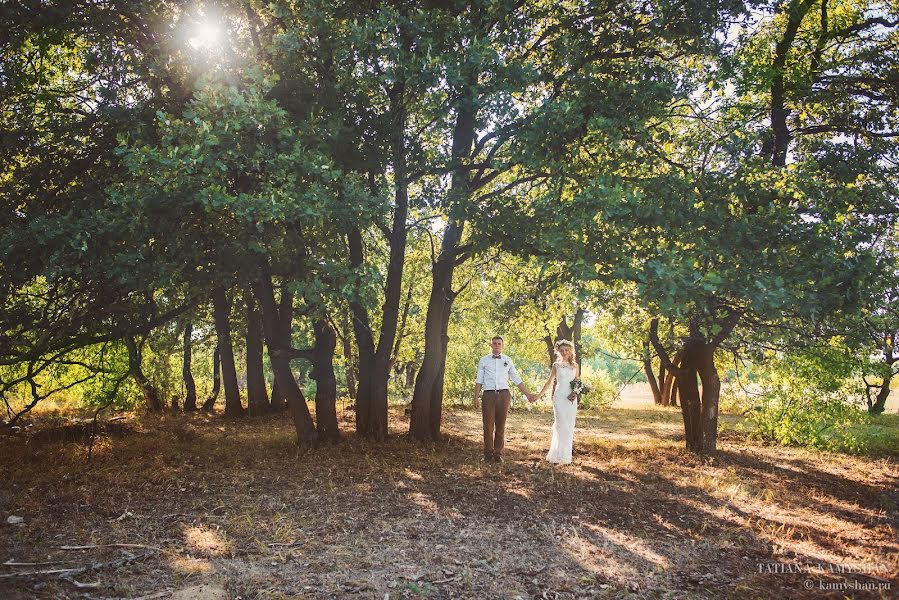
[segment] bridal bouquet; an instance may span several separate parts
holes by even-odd
[[[571,382],[571,387],[572,393],[576,395],[576,399],[579,401],[585,395],[591,391],[591,387],[586,384],[583,381],[580,377],[575,377]]]

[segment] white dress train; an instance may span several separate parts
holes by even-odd
[[[554,365],[556,369],[556,383],[553,398],[554,419],[551,436],[550,448],[545,459],[550,463],[563,464],[571,464],[572,458],[573,440],[577,408],[577,403],[568,400],[571,390],[570,382],[575,378],[576,369],[565,363],[558,362]]]

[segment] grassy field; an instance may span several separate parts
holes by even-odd
[[[681,416],[676,411],[631,405],[579,415],[574,465],[556,468],[544,463],[552,416],[545,410],[512,412],[507,431],[507,462],[500,467],[480,464],[480,417],[471,410],[451,410],[445,417],[446,440],[426,447],[408,442],[401,408],[392,415],[393,438],[378,446],[347,433],[342,443],[298,455],[285,415],[232,422],[217,416],[133,416],[110,423],[90,451],[77,433],[67,436],[39,421],[33,433],[1,437],[0,560],[27,564],[0,566],[0,597],[7,598],[397,598],[751,598],[894,597],[899,585],[899,477],[895,456],[861,457],[757,445],[725,427],[716,459],[701,459],[682,451]],[[9,516],[23,517],[20,526],[5,523]],[[351,414],[340,425],[351,432]]]

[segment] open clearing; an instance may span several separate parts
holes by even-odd
[[[377,445],[347,433],[342,443],[298,455],[291,426],[285,414],[231,422],[218,416],[136,416],[110,423],[94,445],[90,463],[83,439],[61,439],[39,421],[32,434],[2,437],[0,560],[41,565],[0,566],[2,597],[144,598],[405,598],[533,598],[632,597],[636,598],[891,597],[899,587],[899,484],[895,457],[867,458],[761,446],[724,432],[717,458],[705,461],[683,451],[679,410],[615,408],[579,416],[574,465],[554,469],[543,461],[553,415],[545,410],[512,412],[507,429],[506,463],[500,467],[480,465],[480,417],[471,410],[447,410],[444,421],[445,442],[431,446],[413,445],[402,436],[407,424],[401,411],[392,413],[392,439]],[[13,573],[78,568],[94,564],[101,566],[63,577],[50,574],[9,577]],[[22,525],[7,524],[10,515],[24,518]],[[347,412],[343,431],[353,430]]]

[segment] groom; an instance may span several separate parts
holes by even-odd
[[[504,445],[504,433],[507,416],[511,401],[511,395],[509,389],[509,379],[517,386],[532,403],[537,396],[528,391],[518,374],[511,359],[502,353],[504,342],[502,337],[496,336],[491,339],[492,353],[481,358],[478,364],[474,396],[474,409],[479,408],[479,398],[483,388],[483,407],[482,411],[484,442],[484,461],[502,463],[502,453]]]

